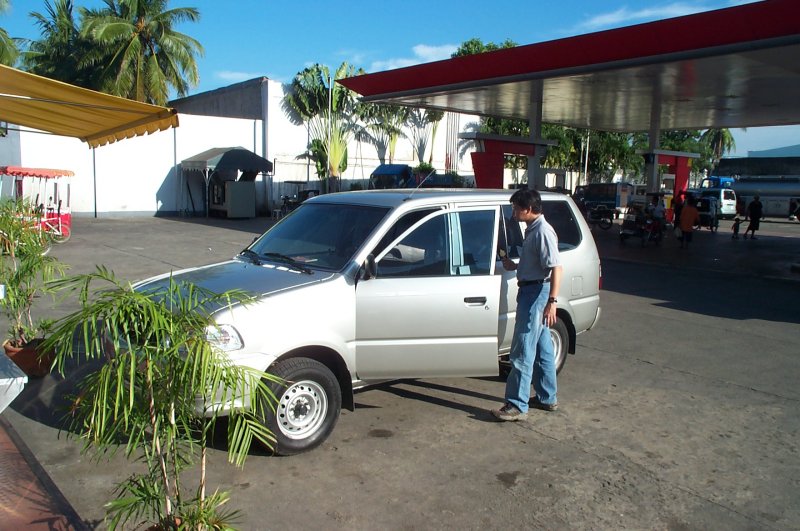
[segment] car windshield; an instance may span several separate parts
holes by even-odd
[[[352,258],[368,237],[387,214],[390,209],[357,205],[333,204],[321,202],[309,202],[303,204],[269,230],[248,248],[250,259],[256,255],[260,260],[280,263],[287,266],[306,269],[341,270]]]

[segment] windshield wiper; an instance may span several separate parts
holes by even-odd
[[[301,264],[292,258],[288,256],[278,253],[269,253],[265,253],[261,256],[287,265],[306,274],[313,275],[313,271],[307,267]]]
[[[249,249],[245,249],[237,256],[242,256],[248,258],[253,264],[257,265],[261,265],[261,256],[257,253]]]

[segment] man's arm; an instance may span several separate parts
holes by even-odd
[[[550,299],[556,299],[559,293],[562,274],[562,266],[556,266],[552,268],[550,278]],[[554,325],[556,321],[556,311],[557,303],[548,302],[544,310],[544,321],[547,326],[550,327]]]

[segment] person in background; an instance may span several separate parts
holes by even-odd
[[[673,206],[674,218],[673,223],[676,227],[680,227],[680,220],[681,214],[685,201],[684,192],[679,192],[673,202]]]
[[[739,232],[742,221],[740,217],[736,216],[733,223],[732,228],[732,239],[738,240],[739,238]]]
[[[750,221],[747,228],[744,233],[743,238],[747,240],[747,233],[751,231],[751,239],[757,239],[755,235],[756,230],[758,230],[760,226],[760,221],[763,216],[763,207],[760,201],[760,196],[757,194],[747,207],[746,220],[749,216]]]
[[[688,248],[692,240],[694,227],[700,223],[700,219],[699,212],[696,206],[696,199],[691,195],[687,197],[686,203],[681,210],[679,225],[682,233],[680,240],[681,242],[680,248]]]
[[[557,405],[556,355],[549,328],[556,323],[557,296],[559,292],[562,272],[557,235],[542,213],[541,196],[537,190],[519,189],[510,197],[514,219],[527,225],[522,246],[522,251],[518,265],[506,255],[502,257],[504,268],[509,271],[516,270],[518,289],[515,327],[509,359],[511,366],[506,385],[504,406],[490,412],[500,421],[517,421],[526,419],[529,406],[548,411],[556,411]],[[536,394],[531,401],[530,395],[532,382]]]
[[[800,210],[800,206],[798,206],[798,202],[796,198],[791,198],[789,205],[789,220],[793,220],[797,219],[798,210]]]

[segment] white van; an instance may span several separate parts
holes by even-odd
[[[354,408],[353,389],[370,383],[403,378],[497,376],[510,348],[515,319],[517,285],[515,274],[502,268],[501,251],[516,262],[523,237],[523,225],[512,220],[511,191],[469,190],[401,190],[397,189],[328,194],[310,198],[268,230],[245,251],[226,262],[165,275],[140,283],[136,289],[151,290],[171,281],[187,281],[218,293],[237,287],[256,297],[250,304],[219,307],[213,314],[221,336],[236,339],[218,345],[232,363],[278,375],[287,385],[270,384],[280,406],[263,420],[276,437],[278,454],[296,454],[321,444],[333,430],[342,408]],[[599,319],[600,259],[588,225],[571,199],[563,194],[542,193],[543,213],[558,235],[563,272],[555,325],[550,328],[560,370],[568,353],[575,353],[577,335],[592,328]],[[231,407],[231,402],[220,401],[219,408]]]
[[[736,215],[736,203],[737,199],[735,191],[730,188],[706,188],[704,189],[696,190],[692,193],[698,194],[699,192],[700,197],[711,197],[716,198],[718,209],[718,216],[724,219],[733,219]]]

